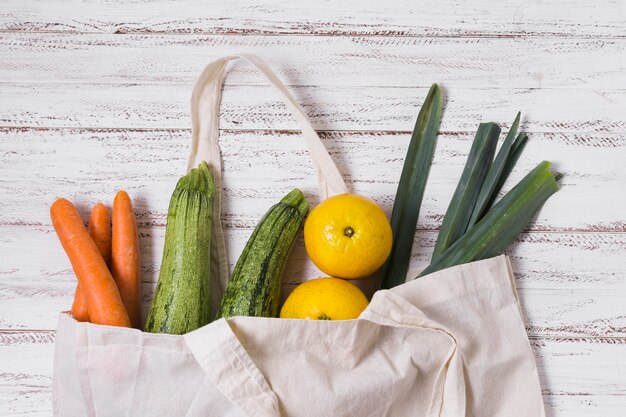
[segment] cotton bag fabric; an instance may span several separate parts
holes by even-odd
[[[432,417],[545,416],[535,360],[526,334],[510,264],[505,255],[440,271],[389,290],[378,291],[358,320],[324,321],[242,317],[219,320],[183,336],[144,333],[138,330],[76,322],[68,313],[61,313],[56,336],[53,387],[54,416],[363,416],[425,416]],[[196,167],[203,159],[213,168],[217,190],[221,190],[221,163],[219,155],[219,108],[225,67],[229,60],[242,58],[260,70],[275,88],[300,125],[318,176],[320,197],[348,192],[340,174],[297,102],[264,62],[252,54],[225,57],[208,65],[196,83],[192,99],[193,144],[189,167]],[[220,199],[216,198],[214,233],[211,249],[213,276],[219,276],[212,288],[213,306],[220,297],[227,282],[226,253],[220,221]]]

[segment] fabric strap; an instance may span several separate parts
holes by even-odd
[[[261,72],[277,92],[300,126],[318,178],[320,199],[348,192],[347,187],[340,173],[308,119],[299,105],[268,65],[258,56],[251,54],[239,54],[221,58],[207,65],[199,77],[194,87],[191,102],[192,132],[192,146],[187,170],[197,167],[203,160],[211,167],[214,178],[216,190],[212,229],[211,256],[211,275],[220,278],[212,281],[211,296],[211,305],[216,306],[220,301],[228,281],[228,265],[226,249],[220,216],[221,210],[221,176],[222,168],[219,144],[219,111],[226,65],[232,60],[243,59]]]

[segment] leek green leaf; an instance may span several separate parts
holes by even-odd
[[[391,254],[381,270],[381,288],[388,289],[405,282],[412,249],[417,221],[431,164],[433,158],[437,133],[440,122],[443,102],[441,88],[434,83],[430,89],[418,116],[408,149],[396,194],[391,219],[393,242]]]
[[[447,249],[459,238],[465,233],[481,190],[482,185],[487,175],[493,160],[500,130],[499,126],[492,122],[480,124],[472,145],[465,167],[449,206],[445,214],[432,257],[430,262],[436,262]]]
[[[510,156],[516,142],[516,135],[520,120],[520,115],[519,111],[502,145],[499,150],[495,159],[483,183],[471,217],[466,229],[467,230],[481,219],[492,204],[496,197],[504,181],[499,182],[504,173],[507,177],[510,171],[505,173]]]
[[[550,162],[543,161],[526,176],[497,203],[493,206],[481,220],[473,226],[441,255],[437,261],[431,263],[417,278],[442,269],[499,255],[517,238],[529,224],[548,198],[558,190],[557,177],[560,178],[560,174],[555,175],[550,170]]]

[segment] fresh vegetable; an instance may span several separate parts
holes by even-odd
[[[210,255],[211,229],[215,189],[213,177],[207,164],[203,162],[178,181],[170,201],[166,228],[165,243],[159,278],[144,330],[153,333],[185,334],[209,323],[210,293]]]
[[[310,280],[297,286],[285,301],[280,313],[280,318],[293,318],[319,320],[343,320],[356,319],[368,305],[368,300],[361,290],[356,285],[341,279],[329,277]]]
[[[52,223],[62,245],[67,254],[82,289],[87,297],[89,319],[92,323],[116,326],[131,327],[131,323],[114,280],[104,260],[100,254],[98,248],[90,236],[73,204],[65,199],[58,199],[52,205],[50,209]]]
[[[329,198],[325,200],[312,210],[304,226],[304,237],[305,245],[308,255],[318,268],[328,275],[341,278],[356,279],[366,277],[380,268],[387,259],[390,253],[392,245],[392,230],[384,211],[371,199],[355,194],[341,194]]]
[[[277,317],[281,277],[286,260],[301,227],[308,210],[308,204],[300,189],[294,189],[289,193],[277,204],[271,207],[254,230],[237,262],[232,276],[223,296],[220,307],[216,318],[240,316]]]
[[[532,219],[549,197],[558,190],[557,182],[561,175],[552,173],[549,168],[551,164],[547,161],[543,161],[525,177],[498,202],[488,212],[483,219],[473,226],[459,239],[452,245],[434,262],[423,271],[419,276],[423,276],[436,271],[456,265],[488,258],[503,253],[506,249],[528,225]]]
[[[528,139],[524,133],[517,133],[521,115],[518,113],[494,161],[500,127],[494,123],[480,124],[459,183],[444,217],[442,227],[437,239],[430,264],[419,276],[425,275],[440,269],[501,254],[525,228],[548,198],[556,191],[561,174],[552,174],[549,169],[550,163],[545,161],[530,173],[494,206],[494,201],[519,158]],[[418,213],[432,157],[431,146],[418,147],[422,142],[434,146],[436,127],[439,119],[436,96],[437,89],[434,84],[420,112],[407,154],[393,209],[392,224],[394,235],[394,245],[391,256],[382,271],[381,288],[390,288],[405,281]]]
[[[85,293],[81,288],[80,283],[78,283],[76,287],[75,294],[71,310],[72,317],[76,320],[80,322],[89,322],[89,317],[87,297]]]
[[[111,271],[132,324],[137,329],[140,325],[140,284],[141,268],[139,242],[137,227],[131,199],[125,191],[119,191],[114,199],[112,215]]]
[[[518,141],[526,135],[516,137],[521,115],[519,111],[506,137],[504,142],[500,148],[497,155],[490,168],[481,188],[466,230],[468,229],[480,220],[491,206],[512,168],[509,162],[512,155],[512,151],[516,149],[516,144],[519,145]]]
[[[98,203],[92,209],[89,221],[89,233],[97,247],[107,266],[110,266],[111,254],[111,232],[110,219],[108,210],[104,204]],[[89,321],[87,299],[78,282],[76,289],[74,301],[71,310],[72,316],[78,321],[84,322]]]
[[[104,260],[107,265],[110,265],[111,261],[112,242],[111,233],[111,221],[107,207],[101,203],[97,203],[92,209],[89,221],[89,233],[97,247]]]
[[[408,149],[396,194],[391,219],[393,242],[391,253],[384,265],[381,274],[381,285],[382,289],[388,289],[405,282],[419,213],[430,168],[434,153],[437,133],[440,124],[443,100],[441,89],[437,84],[433,84],[430,89],[418,116]]]
[[[435,246],[432,257],[432,262],[436,262],[446,249],[465,233],[481,190],[482,185],[487,175],[494,156],[500,129],[495,123],[481,123],[475,137],[463,172],[445,215]]]
[[[526,144],[528,137],[525,133],[520,133],[515,140],[514,144],[503,171],[500,176],[496,188],[498,191],[500,190],[510,174],[517,161],[521,155]],[[495,199],[495,195],[491,198]],[[492,201],[490,205],[494,202]]]

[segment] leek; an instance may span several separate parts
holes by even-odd
[[[516,139],[512,149],[509,157],[506,163],[504,170],[499,179],[497,186],[496,185],[497,190],[500,190],[511,172],[513,168],[520,156],[526,144],[528,137],[526,134],[520,133]],[[492,197],[495,199],[496,195]]]
[[[439,127],[442,109],[442,97],[441,88],[434,83],[430,89],[418,116],[408,149],[396,194],[391,219],[393,238],[393,244],[391,254],[382,269],[381,285],[382,289],[388,289],[405,282],[408,269],[417,221],[434,152],[437,132]]]
[[[482,219],[468,230],[464,235],[453,244],[434,262],[423,271],[417,278],[442,269],[499,255],[522,233],[548,198],[559,189],[557,182],[561,177],[560,173],[553,174],[550,170],[551,162],[543,161],[527,175],[496,204],[492,207]]]
[[[507,172],[508,164],[516,143],[516,135],[520,119],[519,111],[512,126],[494,160],[483,183],[469,222],[465,230],[467,230],[481,219],[492,204],[506,178],[512,169],[513,164]]]
[[[451,245],[466,232],[469,223],[481,190],[482,185],[492,163],[500,131],[499,125],[490,122],[480,124],[474,140],[463,172],[445,215],[432,257],[430,262],[436,262]]]

